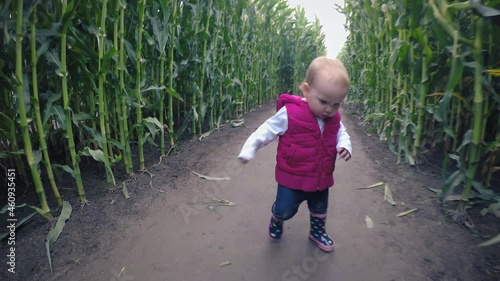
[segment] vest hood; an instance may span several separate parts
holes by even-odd
[[[278,99],[276,105],[276,111],[278,111],[284,106],[291,103],[292,104],[300,105],[301,102],[303,102],[301,97],[288,94],[281,94]]]

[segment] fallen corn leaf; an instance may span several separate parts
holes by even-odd
[[[214,197],[211,197],[211,198],[213,201],[218,203],[218,205],[223,206],[232,206],[230,207],[236,206],[236,203],[223,199],[218,198]]]
[[[217,206],[228,206],[232,207],[236,206],[236,203],[223,199],[218,198],[214,197],[211,197],[209,200],[198,202],[191,203],[191,204],[196,205],[204,205],[211,210],[215,210]]]
[[[437,194],[440,194],[441,192],[441,190],[437,189],[430,188],[428,187],[427,189]]]
[[[500,234],[498,234],[498,235],[491,239],[487,241],[480,244],[478,245],[481,247],[490,246],[495,244],[500,243]]]
[[[369,216],[366,216],[365,219],[366,224],[368,229],[373,228],[374,228],[374,224],[372,220]]]
[[[360,187],[356,189],[367,189],[376,187],[384,185],[384,183],[382,182],[378,182],[380,183],[376,183],[366,187]]]
[[[393,206],[397,205],[396,204],[396,203],[393,199],[392,192],[388,185],[389,184],[385,184],[384,196],[384,200],[386,201]]]
[[[200,141],[204,138],[208,137],[213,131],[209,131],[203,134],[199,137],[199,141]]]
[[[121,277],[122,274],[125,269],[125,267],[123,267],[118,276],[119,277]]]
[[[415,208],[413,209],[399,213],[398,215],[397,213],[397,217],[399,217],[407,215],[418,210],[419,209]]]
[[[122,191],[126,199],[129,199],[130,197],[130,195],[126,186],[126,182],[124,180],[123,184]]]
[[[231,122],[231,126],[234,127],[239,127],[243,125],[245,121],[244,119],[239,119],[237,120],[232,120]]]
[[[191,172],[193,173],[199,177],[204,179],[216,181],[226,180],[230,180],[230,178],[228,177],[212,177],[200,174],[193,171]]]

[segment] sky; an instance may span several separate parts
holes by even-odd
[[[342,48],[348,34],[348,32],[344,30],[345,19],[344,15],[338,12],[335,8],[335,4],[343,6],[345,0],[287,0],[290,7],[295,7],[298,5],[302,6],[305,10],[306,16],[310,21],[314,21],[316,16],[318,17],[322,26],[322,30],[325,35],[325,45],[327,49],[327,57],[336,57]]]

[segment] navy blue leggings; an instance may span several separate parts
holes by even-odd
[[[294,190],[278,184],[276,200],[272,208],[272,212],[276,219],[283,220],[287,220],[293,217],[297,212],[300,204],[305,200],[307,200],[309,211],[315,214],[326,214],[328,206],[328,198],[329,190],[328,188],[322,191],[312,192],[307,192],[298,190]]]

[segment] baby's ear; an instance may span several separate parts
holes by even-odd
[[[307,99],[310,91],[310,85],[309,87],[308,83],[304,82],[301,87],[301,90],[305,98]]]

